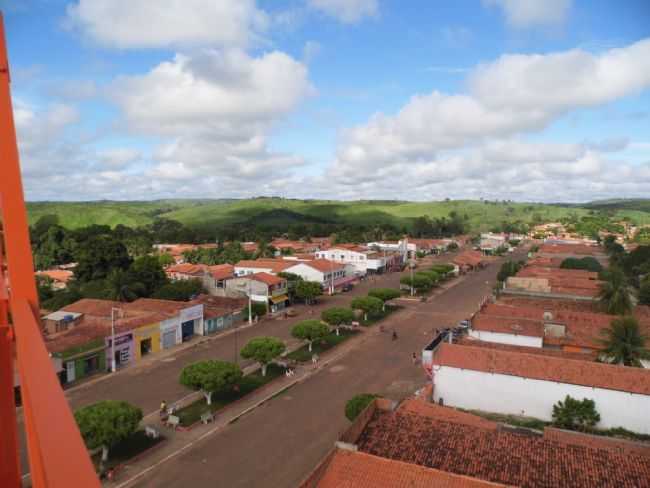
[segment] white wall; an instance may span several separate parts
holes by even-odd
[[[550,421],[554,404],[569,395],[577,399],[589,398],[595,401],[597,410],[601,416],[601,420],[597,427],[610,428],[621,426],[637,433],[650,434],[650,396],[597,388],[525,378],[508,375],[487,373],[444,366],[433,366],[434,399],[437,403],[442,396],[446,405],[506,414],[524,415]]]
[[[297,274],[303,278],[303,280],[310,281],[318,282],[323,284],[325,280],[325,274],[322,272],[303,263],[298,263],[296,265],[286,269],[286,272]],[[327,275],[329,278],[329,273]]]
[[[368,267],[367,257],[366,254],[346,249],[332,248],[330,249],[316,252],[317,259],[318,258],[330,260],[340,263],[351,264],[354,268],[354,272],[360,274],[366,274]]]
[[[469,332],[470,337],[486,342],[506,344],[521,346],[534,347],[541,348],[543,345],[543,338],[531,336],[515,334],[497,333],[498,332],[484,331],[471,329]]]
[[[259,267],[250,267],[234,266],[234,274],[237,276],[241,276],[249,274],[252,274],[260,272],[264,272],[275,275],[275,274],[271,268]]]

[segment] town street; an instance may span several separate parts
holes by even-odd
[[[161,486],[174,488],[227,486],[232,487],[295,487],[327,452],[348,423],[343,413],[345,402],[357,393],[374,392],[395,399],[403,398],[425,384],[427,379],[420,366],[413,366],[411,353],[418,354],[430,339],[432,329],[452,325],[474,312],[482,298],[492,290],[501,259],[485,269],[465,276],[460,283],[426,303],[414,303],[391,316],[384,322],[385,328],[397,330],[400,339],[392,341],[389,333],[381,333],[377,328],[368,333],[361,346],[329,365],[307,381],[295,386],[214,435],[199,442],[128,486],[146,487]],[[510,258],[523,259],[521,251]]]

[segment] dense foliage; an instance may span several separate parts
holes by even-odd
[[[357,310],[361,310],[364,314],[364,319],[368,321],[368,316],[375,315],[382,311],[384,302],[378,298],[371,296],[364,297],[357,297],[352,300],[351,304],[351,308]]]
[[[497,281],[501,282],[505,282],[508,277],[515,276],[518,271],[522,268],[524,263],[520,261],[521,262],[515,262],[509,260],[502,264],[501,268],[497,275]]]
[[[90,449],[102,448],[102,462],[107,460],[110,447],[123,440],[135,433],[143,416],[142,410],[123,401],[106,400],[76,410],[74,416],[86,445]]]
[[[593,257],[587,256],[588,257],[578,258],[571,257],[563,260],[559,268],[566,269],[570,269],[585,270],[595,272],[601,272],[603,268],[599,261]]]
[[[345,409],[345,415],[350,421],[354,421],[359,414],[376,398],[378,398],[378,395],[365,393],[366,394],[359,394],[355,396],[346,402]]]
[[[641,359],[650,359],[650,351],[647,347],[649,338],[642,334],[637,320],[633,317],[624,317],[613,320],[608,329],[604,329],[602,333],[605,338],[601,341],[603,345],[602,354],[611,362],[617,364],[623,364],[627,366],[642,367]]]
[[[201,391],[206,399],[206,403],[210,406],[213,393],[223,393],[237,384],[242,378],[242,372],[238,365],[224,361],[212,360],[207,360],[194,363],[187,366],[181,371],[180,379],[180,383],[185,386],[194,390]]]
[[[585,431],[596,426],[600,420],[600,414],[597,412],[594,400],[589,399],[577,400],[567,395],[564,400],[556,403],[553,407],[552,417],[554,425],[563,429]]]
[[[240,355],[245,359],[252,359],[260,363],[262,371],[262,376],[266,376],[267,365],[274,359],[281,355],[285,351],[286,347],[284,343],[279,339],[275,337],[257,337],[252,339],[244,346],[240,352]]]
[[[630,287],[627,276],[618,268],[613,268],[606,273],[605,280],[601,285],[598,297],[603,308],[608,314],[624,315],[630,312],[633,306]]]

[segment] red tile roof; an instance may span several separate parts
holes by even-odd
[[[453,488],[475,488],[502,487],[506,485],[492,483],[477,479],[446,472],[441,470],[424,467],[409,463],[393,460],[371,455],[366,453],[337,449],[329,461],[325,472],[318,483],[310,486],[316,488]]]
[[[121,304],[122,308],[131,311],[155,312],[171,314],[176,314],[182,310],[191,306],[188,302],[159,299],[145,298],[140,298],[130,303]]]
[[[338,271],[342,269],[345,269],[345,265],[340,263],[325,259],[316,259],[308,261],[298,261],[294,264],[303,264],[311,267],[323,273],[328,273],[331,271]]]
[[[236,298],[215,296],[204,294],[202,294],[187,304],[191,305],[203,303],[206,306],[225,309],[232,311],[238,311],[245,307],[247,303],[247,298]]]
[[[84,298],[73,303],[65,306],[61,310],[69,312],[80,313],[87,315],[97,316],[110,317],[112,308],[122,308],[125,304],[121,302],[108,300]]]
[[[598,356],[598,352],[568,352],[558,348],[534,347],[530,347],[482,341],[468,337],[464,337],[455,342],[458,344],[477,347],[532,354],[536,354],[555,357],[580,360],[595,361]]]
[[[67,284],[68,280],[72,279],[74,273],[68,270],[54,269],[41,271],[34,273],[38,276],[44,276],[48,277],[54,281],[63,283]]]
[[[274,273],[282,272],[294,264],[291,260],[275,259],[260,259],[256,260],[242,260],[235,264],[235,267],[239,268],[262,269],[270,269]]]
[[[488,260],[487,258],[477,251],[464,251],[459,254],[453,258],[452,262],[460,266],[464,266],[468,265],[474,267],[475,267]]]
[[[549,427],[545,427],[543,435],[545,439],[561,442],[565,444],[570,444],[605,450],[615,453],[622,454],[628,453],[646,456],[650,458],[650,443],[644,442],[637,442],[628,440],[602,436],[586,434]]]
[[[433,364],[477,371],[522,377],[527,378],[615,390],[646,395],[650,395],[650,370],[599,363],[595,362],[553,357],[542,355],[484,348],[457,344],[443,343],[437,350],[433,359]]]
[[[488,481],[527,488],[540,487],[612,487],[650,487],[650,458],[632,453],[618,454],[610,451],[548,439],[529,433],[520,433],[505,429],[482,428],[452,414],[448,418],[417,414],[399,409],[393,412],[388,412],[377,409],[356,442],[360,451],[379,457],[413,464]]]
[[[210,266],[202,264],[197,264],[183,263],[170,266],[165,270],[167,274],[180,274],[198,277],[202,277],[207,271],[214,279],[219,280],[225,279],[234,276],[234,265],[228,264],[214,265]]]
[[[269,286],[278,285],[286,281],[286,280],[270,274],[265,272],[259,272],[251,275],[247,275],[244,277],[250,279],[262,282]]]
[[[597,246],[593,246],[581,244],[564,244],[547,242],[542,245],[539,250],[540,253],[557,254],[581,255],[592,256],[605,254],[604,253],[603,249]]]

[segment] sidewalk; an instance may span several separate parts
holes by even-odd
[[[157,411],[146,415],[142,425],[151,426],[159,430],[167,439],[158,447],[129,463],[124,464],[118,470],[113,481],[105,481],[104,486],[121,488],[129,485],[160,465],[182,453],[207,437],[225,428],[245,415],[295,385],[304,381],[317,374],[334,361],[347,354],[368,339],[368,335],[380,333],[378,329],[367,329],[360,333],[358,337],[354,337],[322,355],[316,366],[309,364],[300,365],[295,368],[295,376],[291,377],[282,376],[239,400],[234,402],[215,414],[215,420],[208,424],[199,424],[188,430],[174,430],[162,425]],[[257,365],[245,369],[247,373],[257,370]],[[192,392],[192,396],[201,397],[200,392]],[[293,350],[304,346],[302,342]]]

